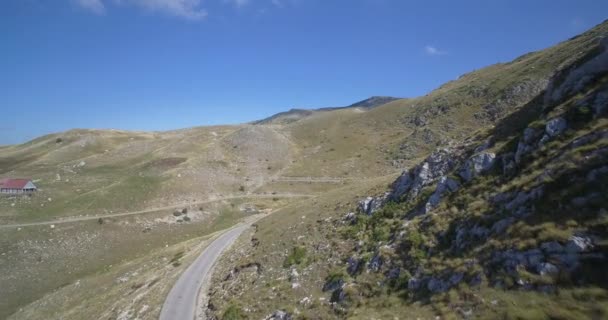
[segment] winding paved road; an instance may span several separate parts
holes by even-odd
[[[251,226],[251,223],[245,223],[229,230],[212,242],[190,266],[186,270],[177,281],[169,293],[163,305],[160,316],[160,320],[193,320],[197,315],[196,311],[199,293],[204,282],[209,280],[213,266],[224,250],[226,250],[238,237],[241,233]]]

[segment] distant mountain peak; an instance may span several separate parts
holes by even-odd
[[[373,96],[344,107],[330,107],[315,109],[292,108],[287,111],[278,113],[267,118],[253,122],[255,124],[287,123],[294,122],[311,115],[316,112],[330,111],[349,108],[358,108],[371,109],[402,98],[386,96]]]

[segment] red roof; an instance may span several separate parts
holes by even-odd
[[[23,189],[27,183],[31,181],[31,179],[3,179],[5,180],[0,180],[0,187],[10,189]]]

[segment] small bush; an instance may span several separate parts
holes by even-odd
[[[222,320],[239,320],[244,318],[242,314],[242,313],[241,309],[234,304],[230,304],[226,310],[224,312],[222,316]]]
[[[244,192],[245,191],[245,187],[241,185],[239,188],[240,193],[241,192]]]
[[[55,142],[58,144],[63,142],[62,138],[57,138]]]
[[[187,208],[183,208],[181,212],[183,214],[187,214],[188,213],[188,209]]]
[[[300,265],[304,263],[306,259],[306,248],[299,246],[297,246],[293,248],[291,253],[287,256],[283,264],[284,268],[288,268],[294,265]]]

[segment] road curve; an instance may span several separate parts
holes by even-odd
[[[160,316],[160,320],[195,320],[198,297],[198,295],[204,282],[209,280],[213,266],[224,250],[226,250],[238,237],[243,231],[250,227],[251,223],[246,223],[238,226],[227,231],[211,243],[200,255],[184,272],[179,278],[169,293],[163,305]]]
[[[247,194],[234,196],[220,197],[203,201],[186,203],[136,211],[110,214],[75,217],[67,218],[45,221],[26,223],[10,224],[0,225],[0,229],[7,228],[12,228],[33,226],[58,224],[76,222],[91,220],[96,220],[100,218],[106,218],[121,217],[155,212],[163,210],[173,209],[185,206],[199,205],[218,201],[239,199],[246,198],[287,198],[310,197],[315,195],[310,194],[278,193],[276,194]]]

